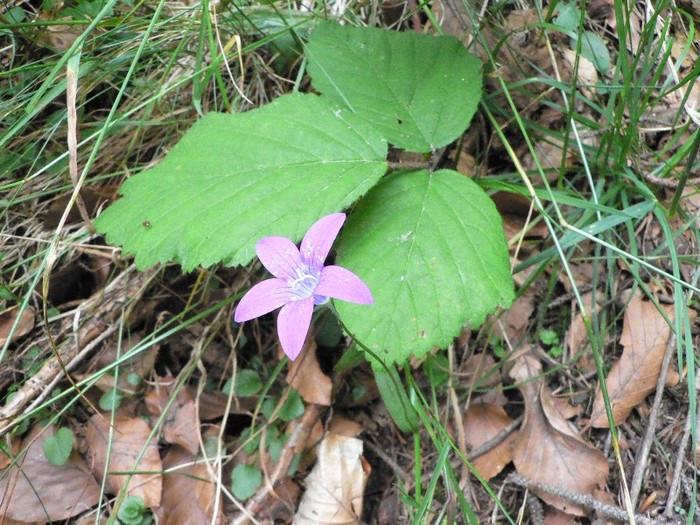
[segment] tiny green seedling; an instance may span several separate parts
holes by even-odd
[[[153,517],[149,510],[146,508],[145,503],[142,497],[132,495],[125,498],[117,514],[118,522],[122,525],[149,525],[153,522]]]
[[[45,438],[43,444],[44,453],[48,461],[53,464],[59,466],[64,465],[68,460],[74,445],[74,434],[68,427],[62,427],[57,429],[55,433]]]

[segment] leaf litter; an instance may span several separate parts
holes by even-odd
[[[606,457],[580,434],[557,409],[551,393],[542,380],[542,365],[532,354],[524,354],[516,359],[510,374],[517,383],[525,401],[525,412],[523,424],[515,440],[513,450],[513,462],[518,473],[527,478],[541,484],[553,486],[571,494],[591,495],[605,486],[609,468]],[[587,515],[587,509],[562,498],[553,492],[532,489],[542,500],[566,513],[583,516]]]

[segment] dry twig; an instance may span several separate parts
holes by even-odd
[[[262,509],[269,504],[271,497],[275,497],[274,486],[285,478],[294,456],[302,451],[313,427],[318,420],[324,407],[317,404],[309,404],[299,422],[282,451],[276,466],[270,477],[270,482],[264,484],[256,495],[246,505],[245,512],[232,522],[232,525],[247,525],[250,521],[250,516],[258,516]]]
[[[32,401],[40,395],[51,384],[64,373],[63,363],[68,363],[69,367],[77,364],[76,357],[85,355],[82,350],[92,348],[91,343],[104,338],[105,334],[113,330],[118,319],[136,303],[136,299],[143,293],[146,284],[154,274],[154,270],[134,273],[128,270],[117,277],[104,289],[94,294],[84,302],[78,310],[86,321],[75,333],[64,338],[57,346],[57,353],[50,358],[35,375],[29,378],[9,401],[0,408],[0,437],[6,433],[18,423],[18,417]]]

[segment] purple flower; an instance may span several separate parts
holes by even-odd
[[[292,361],[298,356],[308,333],[314,306],[325,303],[329,297],[360,304],[370,304],[374,302],[370,290],[359,277],[347,269],[334,265],[324,266],[325,260],[346,218],[345,213],[334,213],[320,219],[311,226],[301,242],[300,249],[288,238],[277,236],[265,237],[256,244],[256,252],[263,265],[275,277],[256,284],[242,298],[235,311],[234,320],[239,323],[261,316],[281,307],[277,320],[278,335],[284,352]]]

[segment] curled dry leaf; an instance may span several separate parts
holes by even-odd
[[[176,382],[172,377],[159,378],[156,383],[156,387],[150,390],[145,398],[146,406],[149,412],[155,417],[159,417],[166,408],[172,396],[176,397],[171,404],[164,420],[162,437],[168,443],[180,445],[191,454],[195,454],[199,448],[199,424],[196,417],[196,407],[188,389],[182,387],[175,394]]]
[[[5,469],[0,475],[0,521],[7,518],[23,522],[36,522],[63,521],[90,509],[100,500],[100,488],[84,461],[76,453],[72,453],[67,462],[59,466],[49,462],[44,453],[44,438],[56,431],[52,425],[45,429],[35,426],[24,440],[20,449],[27,451],[16,464]]]
[[[466,442],[469,450],[474,451],[495,437],[513,422],[502,407],[494,404],[486,403],[477,403],[471,405],[463,418]],[[472,464],[482,477],[488,480],[500,473],[503,469],[512,459],[512,444],[515,438],[515,434],[511,433],[506,439],[490,450],[474,458]]]
[[[181,447],[175,446],[169,450],[163,461],[166,472],[163,477],[163,493],[161,505],[157,512],[161,523],[186,523],[190,525],[202,525],[222,523],[223,519],[221,504],[219,505],[215,520],[213,520],[216,505],[217,485],[211,471],[204,463],[198,462],[196,457]]]
[[[671,328],[654,304],[644,300],[636,293],[630,300],[624,315],[623,326],[620,342],[624,348],[622,356],[612,367],[606,379],[607,388],[615,424],[620,424],[626,419],[634,407],[655,390],[667,344],[671,333]],[[598,388],[594,402],[590,421],[590,425],[597,428],[609,428],[601,390]],[[674,315],[674,306],[662,306],[666,315],[673,323]],[[691,311],[691,320],[696,316]]]
[[[537,483],[550,486],[573,495],[579,494],[592,495],[596,489],[604,486],[608,473],[608,464],[604,455],[589,443],[583,440],[569,422],[558,412],[550,391],[538,377],[542,370],[540,362],[532,355],[526,354],[518,358],[509,375],[518,383],[525,402],[525,412],[523,424],[514,442],[513,461],[518,473]],[[567,513],[582,516],[586,515],[585,509],[547,491],[533,489],[533,492],[545,502]]]
[[[302,399],[308,403],[312,403],[324,406],[331,406],[332,380],[321,371],[316,354],[318,348],[312,338],[309,338],[303,349],[299,358],[289,364],[289,368],[286,379],[289,385],[297,390]]]
[[[0,312],[0,347],[4,346],[10,336],[11,331],[11,342],[27,334],[33,329],[35,322],[35,310],[30,306],[20,313],[17,305]],[[17,323],[16,329],[12,332],[13,326]]]
[[[142,419],[116,415],[114,422],[114,429],[110,437],[110,417],[96,414],[89,419],[86,436],[92,465],[99,478],[103,476],[108,467],[110,473],[107,477],[109,485],[115,493],[121,490],[128,483],[128,494],[142,497],[147,507],[152,508],[160,505],[162,490],[162,464],[157,445],[153,440],[149,441],[151,430]],[[137,461],[144,447],[145,451],[139,462]],[[129,477],[130,472],[136,473]],[[137,472],[147,472],[142,474]]]
[[[307,489],[299,505],[294,521],[295,525],[324,525],[359,524],[362,511],[364,489],[371,469],[362,456],[363,444],[361,440],[328,433],[319,445],[317,462],[306,480]]]

